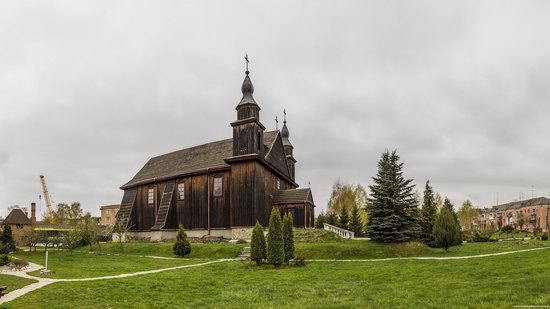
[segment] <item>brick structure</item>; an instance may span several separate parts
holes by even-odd
[[[118,212],[120,208],[120,204],[117,204],[113,205],[108,205],[102,206],[100,207],[101,213],[100,225],[113,225],[116,221],[116,215]]]
[[[536,198],[497,205],[490,208],[481,209],[477,221],[479,230],[486,230],[493,226],[498,229],[506,225],[512,225],[517,228],[521,228],[519,224],[523,221],[523,229],[531,232],[537,229],[545,232],[549,232],[550,222],[550,199],[543,197]]]
[[[11,226],[12,234],[17,246],[23,246],[24,244],[23,240],[23,236],[27,233],[32,230],[32,223],[36,221],[36,218],[32,219],[28,218],[26,214],[20,209],[13,209],[10,213],[2,223],[2,232],[5,226],[9,225]]]

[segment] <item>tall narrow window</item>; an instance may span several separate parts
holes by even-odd
[[[221,197],[223,194],[222,182],[222,178],[221,177],[218,177],[214,178],[214,184],[213,193],[214,197]]]
[[[150,188],[149,190],[148,188],[148,204],[150,205],[154,204],[154,192],[155,192],[154,188]]]
[[[276,182],[277,188],[278,189],[280,190],[281,186],[280,185],[280,181],[281,180],[277,179],[277,184]]]
[[[185,183],[181,182],[183,183],[178,183],[177,187],[178,195],[178,200],[184,200],[185,196]]]

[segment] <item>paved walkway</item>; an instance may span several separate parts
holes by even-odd
[[[178,266],[132,273],[98,277],[86,278],[64,279],[57,279],[36,277],[32,276],[27,273],[43,268],[43,266],[29,262],[30,267],[22,271],[8,272],[2,274],[7,274],[25,278],[37,280],[38,282],[28,285],[20,289],[11,292],[0,298],[0,304],[13,300],[30,292],[56,282],[69,282],[90,281],[123,278],[150,274],[179,269],[195,267],[224,262],[231,261],[235,261],[235,259],[217,259],[219,260],[210,261],[202,263]],[[309,262],[374,262],[400,260],[455,260],[479,258],[504,255],[540,250],[550,249],[550,247],[544,247],[540,248],[536,248],[502,252],[496,253],[467,256],[439,257],[410,257],[394,258],[372,259],[350,259],[342,260],[326,259],[306,260]],[[171,259],[171,258],[151,256],[147,256],[148,258]]]

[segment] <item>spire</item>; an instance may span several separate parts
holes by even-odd
[[[250,79],[249,74],[249,61],[247,53],[244,58],[246,62],[246,70],[245,72],[246,76],[243,82],[241,89],[243,96],[240,102],[237,107],[243,105],[248,104],[252,104],[257,105],[253,97],[254,88]]]
[[[283,113],[284,115],[283,127],[282,127],[281,131],[281,135],[284,147],[285,146],[292,146],[289,140],[289,136],[290,136],[288,128],[286,124],[287,123],[286,118],[286,108]]]

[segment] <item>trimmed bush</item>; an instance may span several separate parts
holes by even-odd
[[[546,233],[541,236],[541,240],[546,241],[549,239],[549,235]]]
[[[284,217],[283,222],[283,230],[284,252],[284,263],[289,264],[290,259],[294,259],[294,254],[295,248],[294,244],[293,223],[293,218],[291,213],[287,213]]]
[[[255,261],[258,266],[267,258],[266,246],[266,242],[262,226],[257,221],[252,233],[251,249],[251,253],[250,260]]]
[[[173,250],[174,254],[178,256],[183,257],[191,252],[191,246],[188,240],[182,224],[180,224],[178,228],[178,232],[176,238],[176,239],[173,245]]]
[[[510,233],[515,232],[515,230],[513,226],[514,225],[506,225],[502,227],[501,230],[502,233]]]
[[[277,268],[283,263],[284,259],[283,229],[281,219],[280,213],[277,209],[273,208],[271,214],[269,222],[269,228],[267,240],[267,257],[268,263],[273,265]]]

